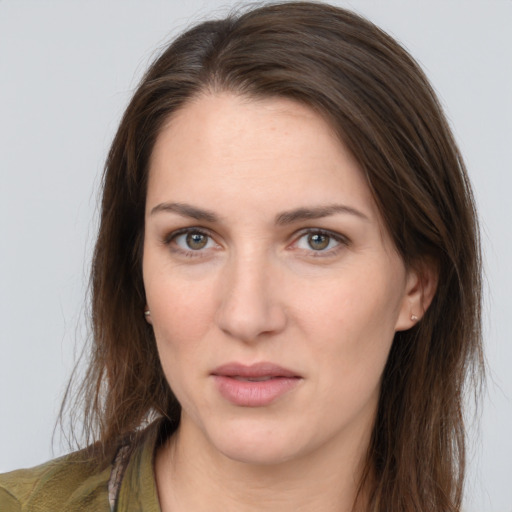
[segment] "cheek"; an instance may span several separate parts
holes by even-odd
[[[379,378],[385,364],[394,336],[394,329],[400,308],[402,296],[400,285],[401,277],[395,273],[371,272],[371,267],[367,267],[365,273],[347,272],[345,278],[311,288],[306,295],[302,295],[296,301],[302,305],[296,315],[302,330],[308,332],[308,338],[315,352],[325,360],[324,365],[343,375],[353,375],[353,380],[357,383],[371,375]]]
[[[381,331],[383,335],[393,333],[403,297],[400,276],[392,272],[388,277],[382,272],[373,272],[368,268],[361,272],[348,270],[342,277],[318,282],[299,293],[300,287],[296,287],[293,291],[298,311],[297,318],[302,318],[324,329],[348,333]]]
[[[178,274],[167,269],[163,272],[152,272],[151,261],[148,257],[146,271],[144,277],[147,303],[151,312],[152,322],[159,354],[164,372],[168,379],[172,377],[175,382],[180,374],[180,370],[186,368],[189,364],[197,367],[197,356],[201,343],[206,337],[213,324],[214,311],[212,290],[206,279],[201,282],[192,282],[177,278]]]
[[[206,305],[189,294],[168,293],[167,288],[159,293],[155,290],[155,294],[148,298],[148,302],[153,299],[153,305],[151,311],[153,319],[153,326],[158,353],[164,374],[169,385],[183,407],[190,408],[193,401],[189,400],[189,392],[192,374],[189,369],[200,367],[200,362],[204,356],[204,347],[201,342],[206,336],[209,324],[205,317]]]
[[[214,310],[210,293],[198,293],[195,287],[185,287],[181,289],[175,282],[168,286],[163,283],[154,293],[148,296],[148,303],[152,304],[151,308],[153,320],[153,326],[158,344],[169,345],[169,349],[180,350],[193,347],[203,338],[211,327],[214,314]]]

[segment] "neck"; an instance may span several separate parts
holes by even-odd
[[[182,421],[179,430],[157,451],[155,463],[156,480],[162,512],[197,512],[207,510],[214,512],[254,512],[259,511],[278,512],[354,512],[365,509],[360,502],[364,500],[364,492],[355,503],[369,436],[364,436],[360,443],[349,443],[336,449],[330,444],[300,458],[273,464],[254,464],[233,460],[216,451],[192,425]]]

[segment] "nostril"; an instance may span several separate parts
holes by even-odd
[[[257,305],[254,300],[244,303],[236,301],[230,304],[224,304],[218,312],[217,319],[218,327],[227,334],[242,341],[249,342],[256,341],[264,336],[268,336],[282,331],[286,323],[286,317],[284,311],[278,306],[272,304],[267,301],[263,301],[258,304]]]

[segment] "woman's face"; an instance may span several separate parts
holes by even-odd
[[[242,462],[275,463],[349,446],[366,447],[376,410],[382,373],[396,330],[410,328],[418,282],[414,273],[407,272],[386,231],[359,166],[321,117],[303,105],[284,99],[253,100],[225,93],[201,96],[176,113],[160,133],[152,155],[147,196],[143,266],[145,288],[163,371],[182,408],[181,428],[207,448]]]

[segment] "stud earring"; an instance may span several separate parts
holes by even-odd
[[[411,320],[411,321],[415,322],[418,321],[418,317],[416,315],[412,314],[410,318]]]
[[[144,311],[144,315],[147,317],[151,315],[149,314],[151,314],[149,309],[147,309]]]

